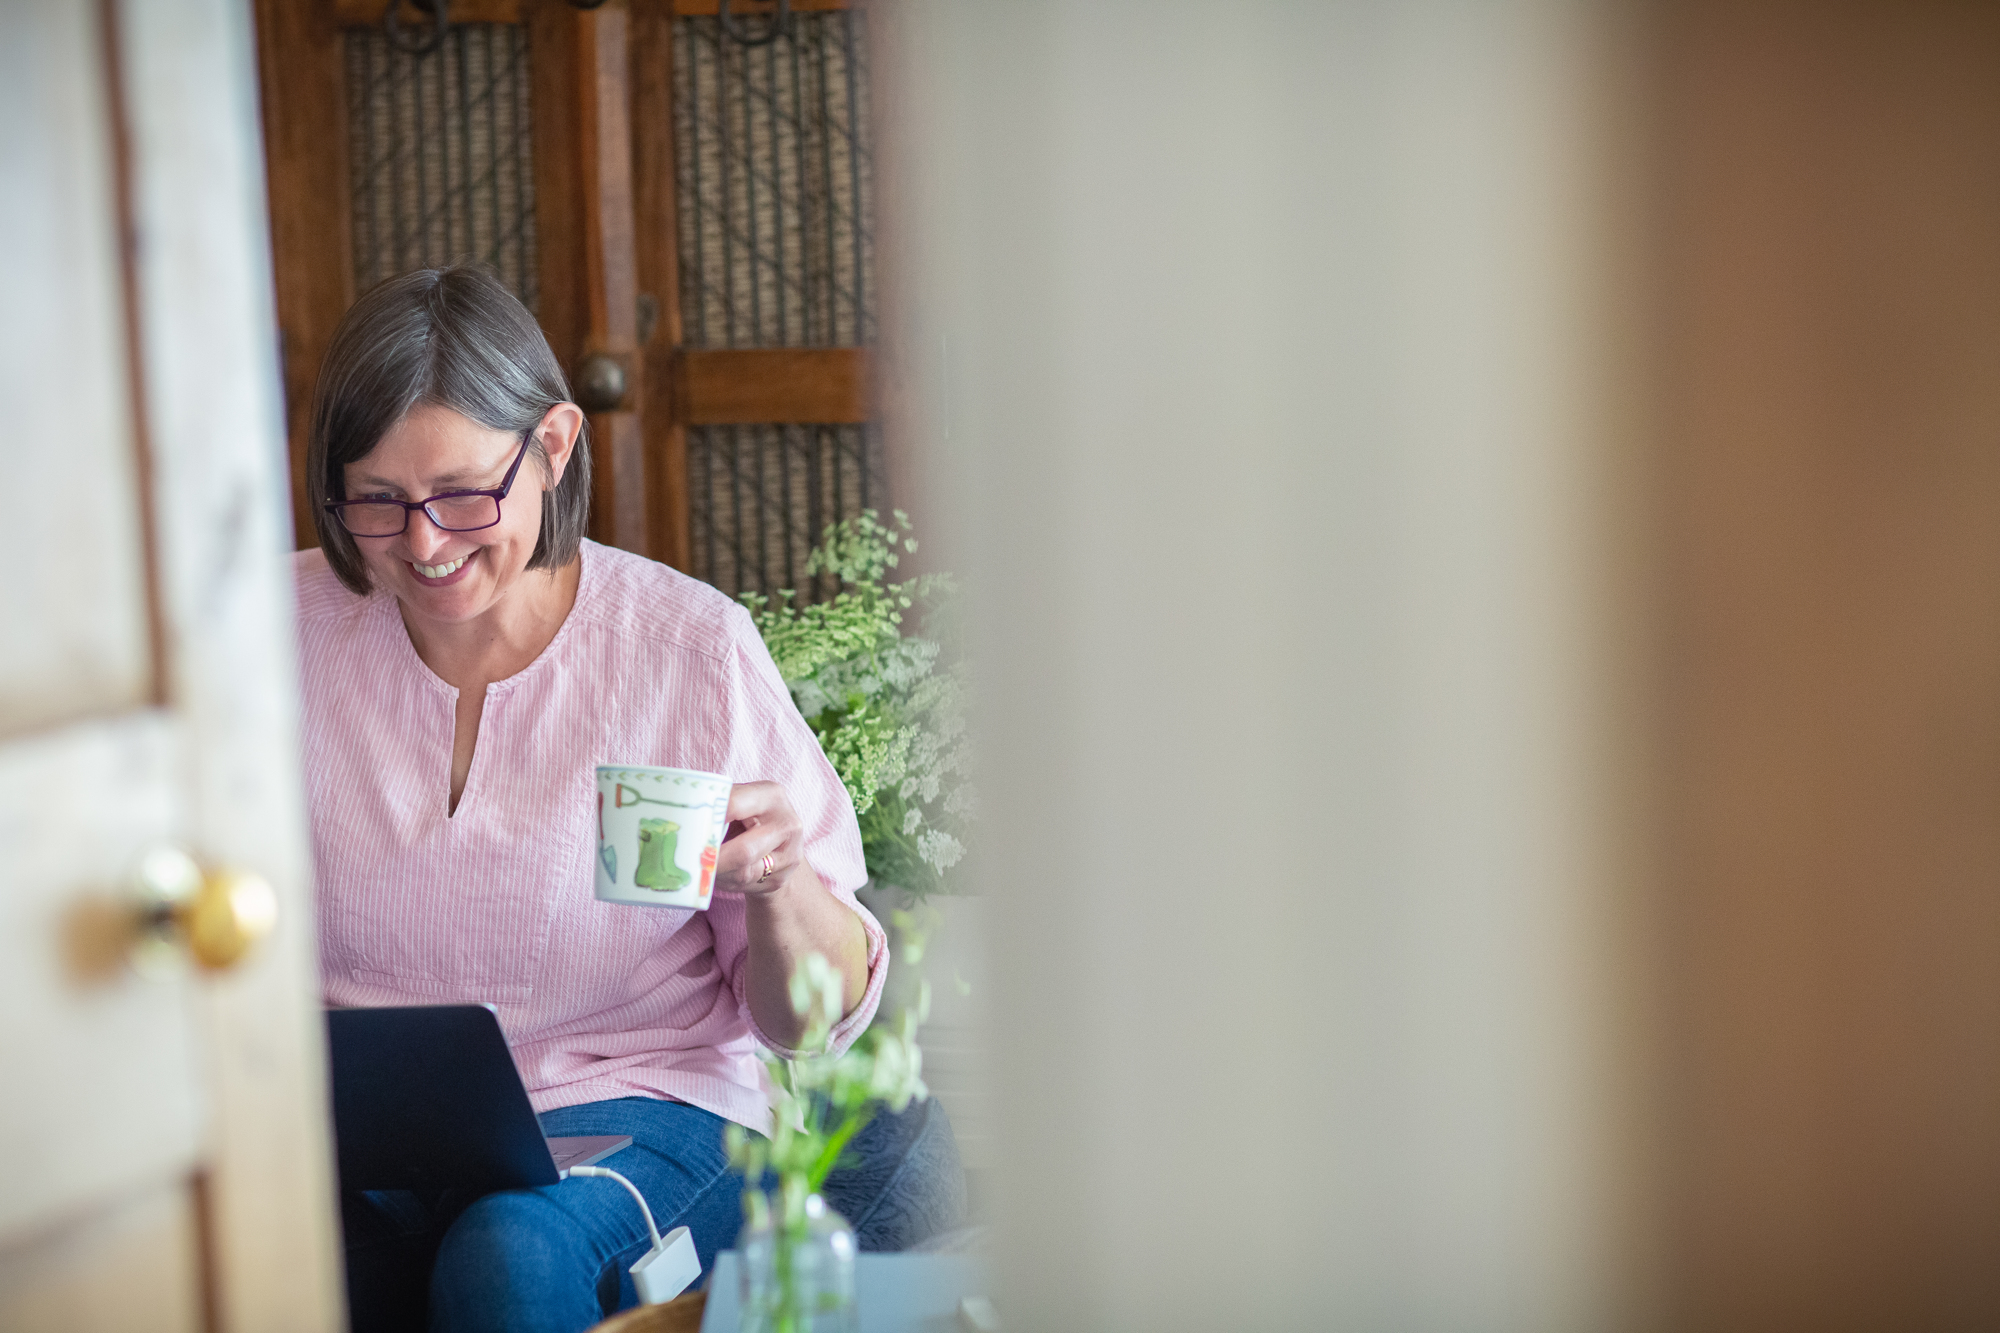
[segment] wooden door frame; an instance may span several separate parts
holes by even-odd
[[[305,462],[314,384],[337,325],[355,298],[344,53],[336,6],[295,0],[253,0],[265,145],[265,163],[295,540],[298,548],[317,546],[316,525],[306,499]]]
[[[126,212],[129,320],[143,361],[137,394],[148,446],[165,716],[183,737],[184,840],[207,863],[258,872],[274,887],[280,908],[276,933],[239,965],[194,987],[194,1018],[203,1030],[210,1108],[207,1166],[196,1180],[210,1328],[331,1333],[345,1322],[304,794],[297,756],[290,582],[271,438],[283,389],[269,371],[274,336],[272,277],[255,262],[267,245],[255,211],[263,176],[255,138],[239,126],[240,95],[258,73],[248,13],[226,0],[106,0],[122,84],[122,196]]]
[[[638,283],[634,236],[629,38],[630,14],[622,3],[585,11],[545,0],[525,7],[529,29],[541,324],[577,394],[579,369],[587,357],[604,355],[621,367],[626,388],[616,407],[589,412],[593,467],[591,534],[598,541],[652,556],[642,413],[646,404],[644,366],[638,350]]]
[[[687,475],[685,395],[680,383],[679,351],[683,336],[678,245],[677,166],[673,90],[675,6],[668,0],[633,0],[630,86],[632,94],[631,135],[634,166],[634,239],[638,290],[653,299],[656,314],[642,346],[644,397],[641,408],[647,464],[647,499],[654,557],[686,573],[692,570],[690,503]]]

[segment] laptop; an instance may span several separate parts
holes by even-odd
[[[482,1004],[327,1010],[338,1173],[343,1190],[423,1190],[456,1188],[481,1192],[555,1184],[573,1167],[595,1163],[631,1143],[630,1136],[544,1137],[494,1012]]]

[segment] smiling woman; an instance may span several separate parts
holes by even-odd
[[[363,583],[390,590],[403,604],[406,625],[422,646],[442,649],[454,630],[492,612],[526,630],[529,623],[557,626],[574,598],[576,543],[558,560],[549,558],[548,528],[559,525],[561,505],[583,492],[565,492],[561,481],[588,452],[577,447],[584,417],[573,404],[556,402],[519,441],[504,429],[489,428],[441,403],[424,401],[397,421],[366,456],[339,469],[345,499],[322,506],[357,549]],[[536,455],[541,486],[514,486],[522,464],[531,452]],[[501,612],[501,599],[513,596],[518,603]],[[538,637],[530,631],[521,636],[524,646]]]
[[[327,1002],[348,1007],[469,1001],[493,1004],[547,1133],[630,1135],[619,1161],[663,1226],[689,1225],[704,1265],[734,1237],[741,1216],[721,1141],[724,1123],[769,1128],[755,1044],[789,1055],[802,1030],[787,993],[793,967],[814,953],[834,962],[845,992],[834,1050],[853,1042],[875,1011],[888,952],[882,930],[853,898],[865,874],[852,803],[791,700],[748,614],[715,589],[646,559],[585,540],[590,466],[584,420],[534,319],[490,273],[466,267],[409,273],[367,293],[334,336],[315,399],[308,472],[322,547],[296,556],[306,782],[317,880],[321,978]],[[396,1192],[343,1196],[355,1328],[583,1329],[635,1295],[626,1270],[649,1239],[619,1185],[585,1179],[445,1204]],[[720,847],[707,911],[631,906],[594,897],[595,767],[602,763],[689,769],[726,776],[735,835]]]
[[[353,538],[359,532],[407,535],[402,524],[330,522],[329,504],[381,495],[407,501],[413,493],[399,488],[414,481],[417,495],[512,484],[515,475],[504,458],[487,476],[469,475],[442,416],[458,417],[463,426],[505,439],[495,454],[520,440],[535,458],[546,495],[514,508],[536,513],[534,548],[525,568],[558,569],[572,562],[586,529],[591,483],[587,424],[572,403],[562,371],[535,320],[492,274],[476,267],[416,271],[375,287],[350,310],[330,348],[316,389],[306,480],[328,564],[348,588],[365,595],[371,588],[370,568],[386,569],[373,542],[366,556]],[[400,434],[444,469],[437,476],[393,478],[380,474],[390,463],[376,452]],[[493,522],[513,530],[501,504],[495,503]],[[486,542],[462,542],[460,554]]]

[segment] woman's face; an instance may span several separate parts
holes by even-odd
[[[563,403],[552,409],[535,429],[554,477],[547,479],[531,448],[501,505],[500,523],[480,530],[458,533],[437,528],[422,510],[411,511],[404,533],[391,537],[353,538],[375,584],[393,591],[409,613],[436,624],[472,621],[499,605],[521,581],[539,538],[545,490],[561,480],[582,418],[575,407]],[[445,491],[498,488],[522,445],[522,436],[487,427],[443,406],[425,405],[415,408],[383,436],[373,451],[343,468],[347,499],[381,496],[415,502]]]

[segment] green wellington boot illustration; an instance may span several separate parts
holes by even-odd
[[[661,892],[674,892],[685,888],[691,881],[691,875],[675,864],[679,825],[672,821],[656,818],[641,818],[639,822],[639,860],[632,877],[635,885]]]

